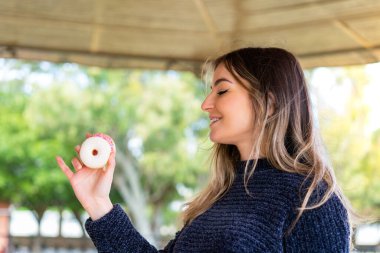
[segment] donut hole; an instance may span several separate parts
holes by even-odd
[[[94,149],[92,151],[92,155],[94,156],[98,155],[98,150]]]

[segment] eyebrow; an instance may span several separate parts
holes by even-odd
[[[221,78],[217,79],[214,83],[214,85],[210,87],[211,89],[216,86],[220,84],[222,82],[227,82],[232,84],[233,83],[229,80],[225,78]]]

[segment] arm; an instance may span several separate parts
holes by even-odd
[[[115,151],[112,151],[109,160],[105,169],[90,169],[83,165],[78,158],[72,158],[72,164],[75,170],[74,172],[67,166],[61,157],[57,156],[56,160],[59,166],[69,180],[72,187],[77,198],[83,207],[91,217],[86,223],[86,228],[99,252],[157,252],[134,228],[125,212],[117,205],[114,207],[109,197],[115,166]],[[76,146],[76,150],[79,154],[80,146]]]
[[[99,252],[131,252],[136,253],[143,252],[141,253],[158,252],[163,253],[168,252],[172,252],[175,242],[181,232],[177,232],[175,239],[171,240],[163,250],[158,251],[147,241],[138,232],[133,226],[129,218],[120,205],[116,204],[111,211],[99,219],[94,221],[90,218],[85,222],[85,227],[89,235],[96,246]],[[112,249],[107,250],[110,245],[112,245]]]
[[[120,205],[115,205],[111,211],[99,219],[93,221],[90,217],[86,222],[84,226],[99,252],[124,252],[143,253],[158,252],[145,238],[141,236],[133,226],[127,215],[123,210]],[[110,250],[106,249],[111,246]]]

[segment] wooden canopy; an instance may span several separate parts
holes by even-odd
[[[115,67],[188,70],[197,71],[206,59],[238,47],[247,46],[272,46],[285,48],[296,54],[305,68],[320,66],[330,66],[360,64],[380,61],[380,0],[375,0],[2,0],[0,4],[0,57],[45,60],[57,62],[69,62],[106,67]]]

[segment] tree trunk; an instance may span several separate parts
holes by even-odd
[[[354,227],[352,233],[352,238],[351,236],[352,240],[351,238],[353,246],[356,247],[356,239],[357,231],[357,227]]]
[[[38,224],[38,227],[37,234],[34,240],[33,241],[32,249],[32,253],[39,253],[42,251],[41,242],[41,221],[44,213],[46,209],[45,208],[41,208],[41,209],[36,210],[33,212]]]
[[[122,173],[115,175],[114,183],[123,199],[128,206],[136,228],[152,245],[156,245],[156,240],[154,237],[152,229],[150,225],[149,219],[145,211],[147,209],[147,205],[146,196],[144,195],[144,191],[140,183],[140,176],[138,172],[139,170],[138,166],[133,157],[127,153],[119,152],[116,157],[120,169]]]
[[[76,219],[80,225],[81,227],[82,234],[82,238],[85,238],[86,234],[86,233],[83,222],[82,223],[80,212],[78,211],[73,211],[73,213]]]
[[[58,230],[58,237],[62,237],[62,227],[63,219],[62,215],[63,211],[63,208],[60,207],[59,210],[59,215]]]
[[[162,223],[163,223],[162,218],[162,208],[161,204],[156,204],[153,211],[153,218],[152,216],[153,221],[152,230],[156,238],[160,239],[162,238],[159,238],[160,230]]]

